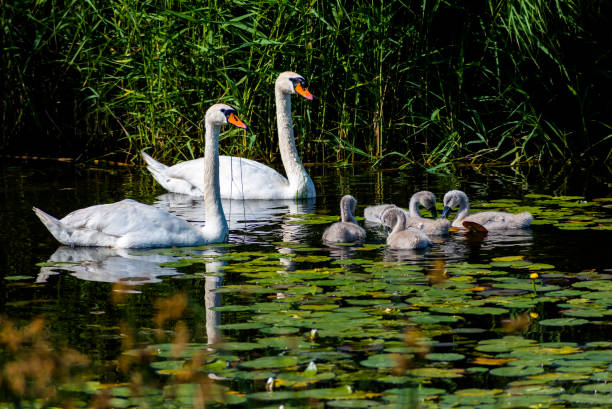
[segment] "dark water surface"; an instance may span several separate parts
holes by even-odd
[[[59,246],[31,211],[33,205],[57,217],[86,206],[129,198],[162,207],[197,224],[204,220],[200,199],[165,193],[142,169],[82,168],[60,163],[35,163],[4,163],[1,167],[2,202],[0,240],[3,372],[0,400],[12,403],[37,398],[45,405],[69,402],[82,407],[101,400],[115,406],[199,406],[203,399],[218,405],[349,407],[387,406],[392,407],[523,407],[539,402],[561,406],[612,404],[612,389],[604,387],[612,360],[610,328],[612,309],[612,202],[592,200],[611,196],[609,172],[592,174],[583,169],[554,171],[459,168],[453,175],[435,175],[417,170],[396,171],[309,166],[318,194],[316,201],[224,201],[224,210],[230,222],[230,245],[184,250],[137,251],[102,249],[73,249]],[[437,240],[428,251],[392,251],[384,247],[385,233],[376,226],[366,225],[368,236],[365,247],[323,246],[319,238],[329,222],[318,216],[337,215],[340,196],[351,193],[358,201],[358,216],[367,204],[392,203],[406,208],[413,191],[432,190],[439,200],[451,188],[467,192],[476,210],[513,207],[538,206],[533,229],[478,238],[458,232]],[[88,359],[68,369],[60,365],[69,350],[78,352]],[[44,335],[24,331],[36,317],[44,317]],[[41,365],[40,341],[54,352],[42,354],[53,364]],[[168,342],[184,347],[174,355],[168,351]],[[265,392],[268,378],[275,382],[274,392]],[[225,347],[210,347],[222,341],[231,342]],[[21,376],[25,381],[21,387],[14,380]]]

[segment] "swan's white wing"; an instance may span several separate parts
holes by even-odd
[[[176,246],[202,244],[203,238],[200,232],[182,219],[163,210],[128,199],[114,203],[97,205],[74,211],[59,221],[72,231],[72,242],[67,244],[82,246],[108,246],[122,248]]]
[[[293,199],[288,180],[275,170],[261,163],[248,159],[238,157],[220,156],[220,178],[221,198],[244,199]]]
[[[221,197],[235,199],[294,199],[290,191],[288,180],[274,169],[255,161],[245,158],[226,156],[219,156],[219,173]],[[204,160],[201,158],[179,163],[165,170],[164,175],[164,180],[158,180],[167,190],[177,193],[188,194],[194,196],[202,196],[203,182]]]

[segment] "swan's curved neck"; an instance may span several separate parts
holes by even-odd
[[[342,201],[341,199],[341,221],[343,222],[347,222],[357,224],[357,222],[352,212],[350,200],[343,199]]]
[[[396,212],[395,222],[392,229],[391,234],[396,233],[405,229],[406,219],[405,215],[403,211],[400,211]]]
[[[467,197],[468,196],[461,196],[460,199],[459,204],[459,208],[457,214],[453,223],[459,223],[467,217],[469,213],[469,201]]]
[[[204,171],[203,177],[204,179],[204,191],[203,189],[206,222],[203,231],[204,236],[208,243],[212,243],[226,241],[228,234],[228,226],[222,208],[220,194],[219,171],[219,138],[220,126],[207,122],[206,121],[205,140]]]
[[[295,143],[291,112],[291,96],[283,92],[277,87],[275,91],[279,145],[281,157],[289,183],[289,188],[295,192],[295,198],[310,197],[314,197],[314,185],[310,177],[302,164],[297,151]]]
[[[419,210],[419,199],[417,196],[413,195],[410,200],[409,205],[409,213],[411,217],[416,217],[420,218],[422,217]]]

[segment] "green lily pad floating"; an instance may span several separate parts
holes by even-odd
[[[248,311],[252,309],[252,306],[240,305],[224,305],[226,306],[213,307],[209,309],[213,311],[226,312],[231,312]]]
[[[563,394],[558,397],[565,400],[571,403],[586,404],[607,405],[612,404],[612,394],[603,394],[599,393],[597,394],[578,393],[574,394]]]
[[[286,217],[291,218],[288,222],[290,224],[310,225],[334,223],[333,222],[339,221],[339,217],[335,215],[328,215],[306,214],[287,214]]]
[[[249,342],[221,342],[223,343],[213,344],[209,345],[209,347],[220,350],[227,351],[248,351],[256,349],[259,349],[263,347],[261,344]]]
[[[536,375],[544,372],[544,368],[535,366],[533,367],[525,367],[517,365],[515,366],[510,366],[491,369],[490,372],[492,375],[508,377],[519,377],[532,375]]]
[[[409,370],[408,373],[415,376],[419,377],[430,378],[456,378],[463,377],[465,370],[460,368],[450,369],[427,367],[423,367]]]
[[[255,322],[249,322],[245,323],[223,324],[217,326],[218,329],[227,330],[242,330],[259,329],[264,327],[264,324]]]
[[[419,316],[414,316],[410,318],[411,322],[419,324],[430,324],[443,323],[456,322],[460,320],[460,318],[456,316],[432,315],[423,315]]]
[[[20,275],[17,275],[13,276],[6,276],[5,275],[4,280],[12,281],[29,280],[34,279],[34,277],[30,276]]]
[[[581,387],[581,390],[585,392],[598,393],[612,393],[612,383],[606,383],[608,382],[604,383],[600,383],[592,384],[585,385]]]
[[[400,356],[395,354],[379,354],[375,355],[371,355],[366,359],[361,361],[360,364],[366,367],[375,368],[392,368],[398,365],[400,361]]]
[[[295,262],[301,262],[316,263],[321,262],[328,261],[332,258],[330,256],[314,255],[310,255],[308,256],[297,256],[292,259]]]
[[[554,319],[548,319],[539,321],[539,324],[543,326],[572,326],[583,325],[589,323],[590,321],[584,319],[574,318],[556,318]]]
[[[329,311],[334,310],[340,307],[339,305],[335,304],[306,304],[298,306],[300,309],[316,311]]]
[[[298,332],[299,332],[299,328],[291,327],[282,327],[272,326],[274,327],[269,327],[261,328],[260,331],[266,334],[273,335],[287,335],[294,334]]]
[[[426,359],[434,361],[456,361],[464,359],[465,357],[464,355],[456,353],[430,353],[425,356]]]
[[[475,349],[482,352],[506,352],[514,350],[518,348],[532,345],[536,343],[536,341],[515,336],[509,336],[498,339],[492,339],[484,340],[480,341],[478,346]]]
[[[338,408],[366,408],[380,405],[380,402],[371,400],[357,400],[347,399],[345,400],[333,400],[326,403],[326,407],[327,406]]]
[[[283,368],[295,366],[298,364],[298,358],[295,356],[266,356],[250,361],[243,362],[239,365],[247,368],[260,369]]]
[[[534,287],[533,283],[531,281],[527,282],[512,282],[495,283],[491,286],[495,288],[500,288],[520,290],[533,291]],[[544,285],[537,282],[540,280],[536,280],[535,289],[536,292],[540,292],[555,291],[560,289],[560,286],[548,284]]]
[[[292,391],[271,391],[269,392],[257,392],[249,394],[246,396],[248,400],[275,401],[296,399],[296,392]]]
[[[280,337],[259,338],[257,343],[264,347],[284,350],[287,349],[304,349],[311,348],[313,344],[304,340],[302,337],[290,336],[284,336]]]

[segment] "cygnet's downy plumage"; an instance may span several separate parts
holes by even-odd
[[[325,230],[322,237],[322,241],[337,243],[352,243],[364,240],[366,235],[365,230],[357,224],[357,222],[354,217],[354,213],[356,208],[356,199],[350,195],[346,195],[342,197],[340,204],[341,216],[341,221],[334,223]]]
[[[408,213],[400,208],[405,214],[407,227],[411,227],[420,230],[429,235],[447,235],[451,224],[447,219],[435,219],[437,215],[435,204],[436,204],[435,195],[429,191],[420,191],[412,195],[410,200]],[[382,214],[387,210],[398,206],[391,204],[381,204],[383,205],[370,206],[364,209],[364,216],[367,221],[378,223],[382,223]],[[423,206],[431,212],[434,219],[423,218],[419,210],[419,205]]]
[[[453,190],[446,193],[444,197],[444,207],[442,217],[447,217],[451,210],[458,207],[458,212],[452,224],[455,227],[463,227],[463,222],[468,221],[478,223],[490,231],[493,230],[516,229],[528,228],[533,220],[533,216],[528,212],[524,212],[516,214],[498,211],[488,211],[471,214],[469,214],[469,200],[467,196],[463,191],[457,190]]]
[[[398,208],[389,208],[381,215],[383,224],[392,228],[391,232],[387,238],[387,242],[388,246],[394,249],[420,249],[428,247],[432,244],[428,236],[420,230],[410,227],[406,227],[406,217],[404,211]]]

